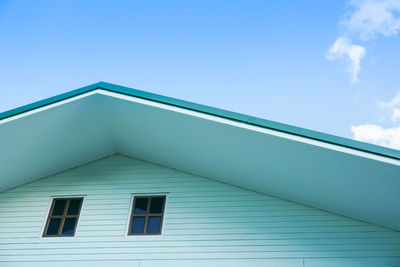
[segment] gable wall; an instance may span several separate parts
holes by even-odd
[[[367,266],[400,265],[400,233],[395,231],[294,203],[142,161],[122,156],[114,156],[0,193],[0,266],[50,266],[57,262],[58,266],[87,266],[88,262],[94,263],[98,266],[139,266],[143,267],[158,266],[267,266],[338,266]],[[165,222],[162,236],[126,236],[132,193],[161,193],[168,192]],[[85,195],[76,237],[52,238],[41,238],[41,232],[46,219],[51,196]]]

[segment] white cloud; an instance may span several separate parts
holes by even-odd
[[[400,108],[394,108],[392,112],[392,114],[391,118],[393,122],[395,122],[400,119]]]
[[[351,129],[355,140],[367,142],[400,150],[400,126],[397,122],[400,118],[400,91],[398,91],[394,98],[387,102],[379,102],[379,108],[384,109],[390,111],[390,117],[394,127],[384,128],[375,124],[364,124],[357,126],[352,126]]]
[[[397,35],[400,30],[400,0],[351,0],[349,4],[352,8],[352,11],[347,14],[344,20],[341,21],[341,25],[344,26],[343,36],[347,36],[347,38],[339,37],[335,42],[329,52],[327,58],[331,60],[346,57],[348,57],[350,61],[349,71],[351,74],[351,83],[353,84],[358,81],[357,76],[360,70],[360,59],[366,54],[366,49],[360,45],[354,45],[352,39],[357,38],[366,41],[376,37],[378,35],[382,35],[387,37]]]
[[[395,121],[400,120],[400,91],[398,91],[395,97],[391,100],[387,102],[382,102],[382,100],[379,104],[379,107],[382,108],[389,109],[391,112],[391,118],[393,122],[397,122]]]
[[[390,108],[394,107],[398,105],[400,105],[400,91],[398,91],[395,97],[391,100],[387,102],[380,102],[379,106],[382,108]]]
[[[361,0],[357,1],[352,1],[350,4],[354,9],[352,13],[348,15],[346,19],[341,22],[346,28],[346,33],[348,36],[359,37],[362,41],[366,41],[381,35],[386,37],[397,35],[400,30],[400,0]],[[351,130],[356,140],[367,142],[400,150],[400,125],[396,122],[400,121],[400,90],[393,99],[387,102],[380,102],[379,107],[387,114],[386,117],[389,121],[389,113],[393,127],[384,128],[375,124],[364,124],[357,126],[352,126]],[[352,73],[356,80],[360,67],[360,60],[365,53],[365,49],[357,51],[355,47],[353,52],[355,60],[351,60],[350,52],[346,52],[352,46],[351,41],[343,42],[343,50],[336,49],[342,52],[336,52],[337,56],[332,58],[335,59],[347,55],[352,62]],[[329,53],[332,51],[336,44],[342,37],[340,37],[334,44]]]
[[[348,15],[348,17],[341,23],[347,27],[348,31],[355,33],[363,40],[365,41],[375,37],[379,34],[386,36],[396,35],[400,29],[400,0],[385,0],[381,1],[371,0],[367,0],[363,1],[353,1],[349,4],[354,7],[355,11]]]
[[[372,143],[378,145],[388,147],[395,149],[400,149],[400,126],[391,128],[386,128],[386,129],[374,124],[363,124],[365,125],[353,126],[351,127],[351,131],[353,132],[355,140]]]
[[[358,74],[361,68],[360,63],[361,58],[363,58],[366,52],[365,48],[359,45],[352,44],[349,40],[343,37],[339,37],[332,46],[329,51],[326,57],[330,60],[335,60],[345,58],[349,63],[348,71],[351,75],[351,84],[358,82]]]

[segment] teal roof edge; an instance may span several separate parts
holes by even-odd
[[[4,112],[0,114],[0,120],[1,120],[36,109],[51,104],[92,91],[97,89],[101,89],[126,95],[140,98],[156,102],[170,105],[232,120],[277,131],[286,133],[340,146],[391,158],[396,159],[400,159],[400,151],[392,149],[345,138],[299,127],[276,122],[251,116],[225,110],[204,105],[190,102],[147,92],[127,87],[104,82],[99,82],[94,84],[87,86],[49,98]]]

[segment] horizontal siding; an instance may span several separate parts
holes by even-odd
[[[176,261],[197,260],[204,263],[213,262],[222,262],[226,259],[257,261],[284,259],[289,265],[298,266],[315,264],[320,260],[342,259],[346,260],[364,259],[366,263],[396,263],[400,258],[400,236],[399,232],[280,199],[149,163],[121,156],[114,156],[0,193],[0,266],[18,266],[17,263],[35,263],[72,261],[95,261],[114,262],[130,261],[145,266],[152,266],[152,260],[169,264]],[[144,237],[125,236],[132,193],[169,193],[163,235]],[[41,230],[46,219],[51,196],[86,195],[76,236],[65,238],[41,238]]]

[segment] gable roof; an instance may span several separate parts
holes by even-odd
[[[295,135],[342,146],[396,159],[400,159],[400,151],[359,141],[307,129],[247,115],[204,105],[151,93],[144,91],[122,86],[104,82],[99,82],[94,84],[71,91],[30,104],[0,113],[0,120],[20,114],[29,111],[73,97],[96,90],[100,89],[140,98],[191,110],[224,118],[244,123]]]
[[[0,191],[92,161],[112,154],[119,153],[135,157],[290,200],[400,230],[400,151],[369,144],[258,118],[103,82],[99,82],[73,91],[5,112],[0,114],[0,160]]]

